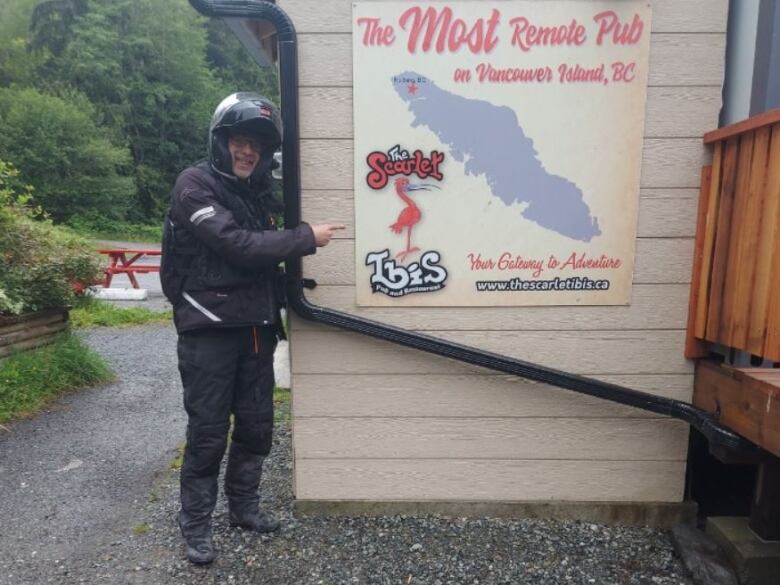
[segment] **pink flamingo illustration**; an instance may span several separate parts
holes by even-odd
[[[412,228],[422,219],[422,213],[420,209],[406,192],[416,190],[428,190],[434,186],[410,184],[408,178],[397,178],[394,182],[396,193],[407,206],[400,213],[395,223],[388,227],[395,233],[400,234],[405,227],[407,230],[407,239],[406,248],[397,254],[396,258],[403,262],[408,255],[419,250],[419,248],[411,245]]]

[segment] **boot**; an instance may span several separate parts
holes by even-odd
[[[256,454],[249,451],[234,439],[230,447],[228,462],[225,475],[225,492],[229,505],[229,522],[231,526],[246,528],[261,533],[273,532],[280,527],[280,523],[272,513],[259,510],[259,499],[258,490],[265,456]]]
[[[205,524],[195,527],[185,528],[180,517],[179,524],[181,531],[186,543],[186,552],[188,560],[195,564],[201,565],[213,562],[216,557],[216,553],[213,546],[212,532],[209,524]]]
[[[217,477],[213,476],[203,477],[191,477],[184,466],[182,474],[180,489],[181,509],[178,516],[179,526],[187,545],[187,557],[194,564],[207,564],[213,561],[216,555],[213,547],[211,527],[211,515],[216,502],[218,486]]]
[[[239,527],[252,530],[259,533],[268,533],[278,530],[280,526],[280,522],[273,513],[265,511],[257,510],[240,513],[235,512],[231,507],[229,515],[229,522],[231,527]]]

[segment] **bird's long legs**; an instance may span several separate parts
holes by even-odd
[[[406,249],[398,253],[396,256],[402,263],[408,255],[414,252],[419,251],[419,247],[411,247],[411,240],[412,226],[407,227],[407,244]]]

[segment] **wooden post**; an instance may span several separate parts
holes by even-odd
[[[689,307],[685,346],[685,358],[692,359],[707,356],[707,344],[700,338],[696,337],[696,317],[699,311],[697,303],[701,302],[705,304],[706,296],[700,301],[700,288],[706,289],[706,282],[702,283],[700,276],[704,254],[708,204],[710,197],[710,192],[713,166],[703,166],[701,173],[701,182],[697,218],[697,227],[693,262],[691,286],[689,296]]]

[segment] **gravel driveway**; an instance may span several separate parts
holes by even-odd
[[[640,528],[618,528],[570,522],[422,517],[292,518],[290,434],[285,424],[278,425],[273,452],[262,483],[263,502],[279,512],[284,523],[279,534],[258,536],[228,527],[222,498],[215,514],[215,539],[220,555],[214,564],[205,568],[189,565],[174,522],[178,501],[177,472],[170,465],[183,438],[185,427],[175,355],[175,334],[169,325],[117,330],[93,330],[85,334],[86,341],[109,359],[121,377],[117,383],[71,395],[35,419],[10,425],[10,432],[0,432],[0,584],[227,584],[339,585],[344,584],[589,584],[690,584],[665,532]]]

